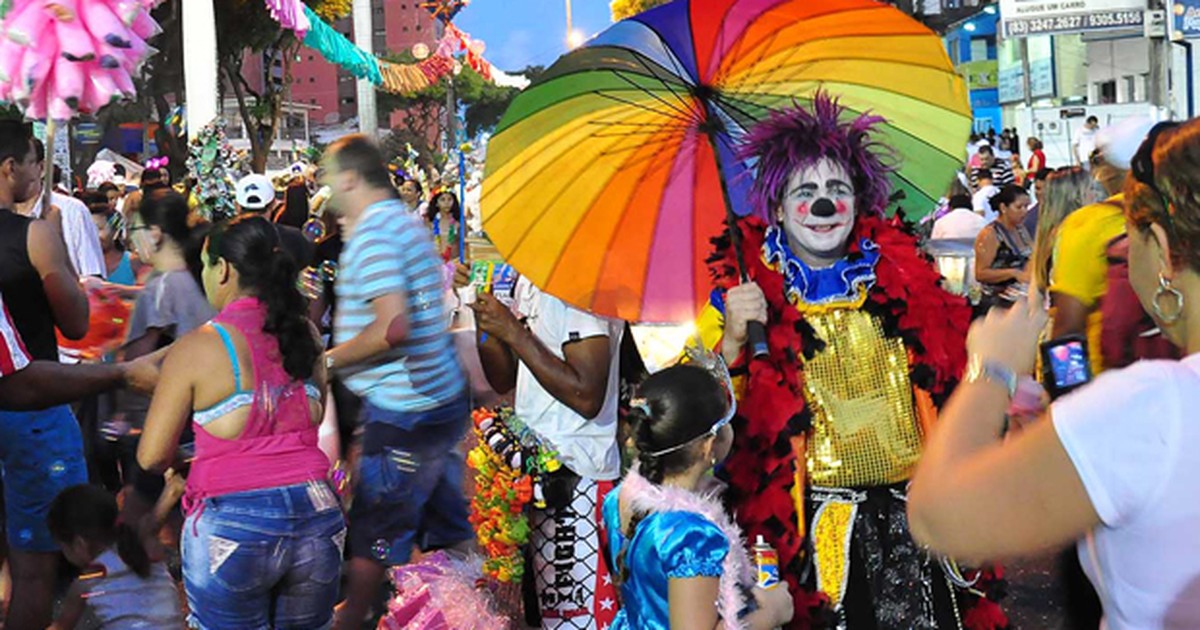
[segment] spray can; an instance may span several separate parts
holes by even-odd
[[[771,589],[777,586],[780,580],[778,556],[776,550],[766,542],[762,535],[758,535],[753,548],[757,569],[757,587],[764,589]]]

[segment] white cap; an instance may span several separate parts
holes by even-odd
[[[265,174],[250,174],[241,178],[236,184],[236,201],[241,208],[253,211],[265,209],[275,200],[275,191],[272,182]]]
[[[1140,116],[1126,119],[1116,124],[1104,128],[1097,132],[1096,141],[1097,148],[1107,163],[1123,170],[1130,170],[1132,159],[1152,128],[1155,122],[1149,118]]]

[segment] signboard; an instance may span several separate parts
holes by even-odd
[[[1041,34],[1055,34],[1122,29],[1142,29],[1147,0],[1000,0],[1001,29],[1005,37],[1024,37]]]
[[[1171,39],[1178,40],[1200,38],[1200,0],[1173,0],[1170,4],[1170,14],[1167,23]]]
[[[69,133],[64,122],[57,129],[52,150],[53,163],[62,169],[65,181],[69,181],[71,176],[70,144]],[[34,121],[33,126],[33,135],[44,143],[46,139],[46,126],[43,122]]]
[[[87,122],[80,122],[75,125],[74,132],[76,140],[82,144],[89,145],[100,144],[102,137],[102,133],[100,127],[97,123]]]
[[[965,79],[969,90],[988,89],[995,89],[998,84],[998,62],[994,60],[981,60],[962,63],[957,66],[957,70]]]

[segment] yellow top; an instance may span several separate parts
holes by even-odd
[[[1115,195],[1104,202],[1088,205],[1073,212],[1064,219],[1057,232],[1050,281],[1049,291],[1073,297],[1090,309],[1087,320],[1087,337],[1093,374],[1099,374],[1104,369],[1101,348],[1101,315],[1097,302],[1106,294],[1108,266],[1106,252],[1108,244],[1115,238],[1125,233],[1125,220],[1122,206],[1123,195]]]

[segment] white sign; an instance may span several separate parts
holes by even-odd
[[[1000,0],[1000,14],[1003,34],[1007,37],[1023,37],[1040,34],[1065,33],[1119,29],[1142,29],[1147,0]]]

